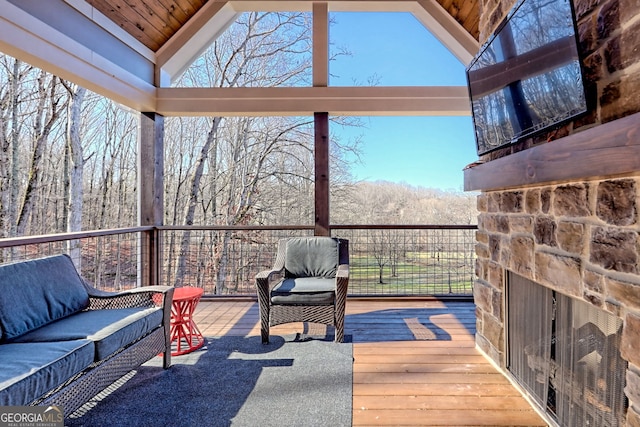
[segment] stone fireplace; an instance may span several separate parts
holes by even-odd
[[[478,198],[479,215],[476,250],[477,258],[474,294],[477,310],[477,346],[513,379],[508,347],[510,322],[516,323],[518,313],[509,313],[509,292],[519,292],[520,287],[509,290],[511,277],[522,278],[547,290],[553,298],[567,299],[595,316],[604,313],[618,326],[616,356],[623,360],[624,382],[621,387],[625,399],[623,412],[616,414],[615,425],[640,427],[640,159],[640,4],[637,0],[573,0],[580,38],[580,44],[591,107],[587,115],[557,130],[483,156],[481,164],[465,170],[465,190],[481,192]],[[481,34],[485,39],[508,12],[515,1],[483,0],[480,24]],[[523,392],[535,399],[532,392],[523,387]],[[580,352],[575,343],[571,351]],[[544,322],[536,317],[530,322]]]

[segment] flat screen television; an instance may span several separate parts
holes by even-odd
[[[557,126],[588,111],[579,51],[574,11],[570,0],[522,0],[516,4],[509,14],[480,50],[466,69],[478,156]]]

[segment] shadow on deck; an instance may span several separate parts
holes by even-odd
[[[344,333],[352,337],[354,358],[353,377],[353,425],[429,426],[434,425],[465,426],[489,425],[494,426],[542,426],[547,425],[516,388],[475,348],[475,305],[471,302],[409,299],[348,299]],[[260,336],[258,304],[253,301],[215,301],[201,301],[196,312],[196,321],[205,336]],[[270,328],[272,335],[299,333],[314,335],[333,334],[332,328],[314,324],[293,323]]]

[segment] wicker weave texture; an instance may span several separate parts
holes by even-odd
[[[271,291],[281,278],[285,268],[286,250],[287,239],[281,239],[279,243],[275,262],[271,270],[263,271],[256,275],[256,287],[260,312],[261,324],[261,337],[263,343],[268,343],[270,326],[296,322],[318,323],[335,326],[335,342],[344,342],[344,323],[349,274],[349,249],[348,240],[339,239],[339,264],[336,276],[336,286],[334,303],[329,305],[281,304],[271,304]]]
[[[286,323],[297,322],[305,322],[320,323],[330,325],[334,325],[334,306],[332,305],[313,306],[309,305],[272,305],[271,308],[270,325],[273,326]]]
[[[93,365],[76,377],[49,394],[45,398],[35,402],[31,405],[54,405],[63,407],[66,417],[80,407],[90,399],[126,374],[165,350],[165,334],[164,327],[160,327],[140,340],[109,358]]]

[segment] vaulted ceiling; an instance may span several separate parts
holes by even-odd
[[[95,8],[146,46],[155,52],[189,21],[207,2],[207,0],[151,0],[135,1],[113,0],[86,0],[86,2]],[[436,0],[441,7],[474,38],[478,41],[478,32],[479,13],[478,0]],[[244,3],[243,9],[248,10],[254,8],[274,9],[273,2],[244,1],[239,3]],[[365,2],[361,1],[358,3],[371,3],[370,8],[383,2]],[[293,5],[293,1],[281,0],[277,3],[287,3]]]
[[[316,74],[316,65],[327,61],[328,43],[328,16],[331,12],[353,11],[370,12],[410,12],[464,64],[469,62],[478,49],[479,0],[229,0],[0,0],[0,51],[79,84],[133,109],[169,115],[304,115],[319,111],[348,115],[469,115],[467,87],[364,87],[338,88],[328,86],[326,75]],[[282,88],[170,88],[170,84],[198,55],[242,13],[248,11],[310,11],[314,17],[314,87]]]

